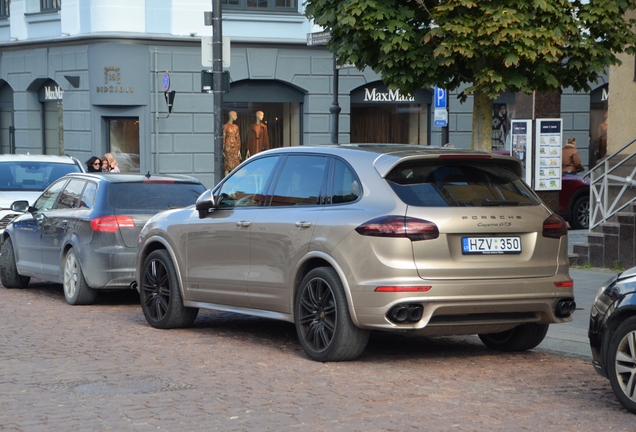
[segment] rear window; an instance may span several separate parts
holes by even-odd
[[[187,207],[195,203],[197,198],[205,191],[205,187],[200,184],[184,183],[147,183],[111,183],[109,191],[109,203],[112,208],[118,210],[144,210],[158,211],[175,208]]]
[[[517,175],[508,168],[493,164],[423,163],[415,164],[403,164],[395,168],[387,175],[386,179],[400,199],[408,205],[430,207],[493,206],[511,206],[538,205],[540,200]]]
[[[72,172],[80,172],[80,168],[74,164],[68,164],[45,162],[17,161],[0,162],[0,191],[42,191],[55,181],[65,175]]]

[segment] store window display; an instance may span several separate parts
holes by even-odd
[[[264,112],[259,110],[255,114],[255,122],[250,127],[248,135],[246,157],[253,156],[262,151],[270,149],[270,144],[269,133],[267,123],[264,119]]]
[[[226,175],[240,164],[242,159],[241,154],[241,141],[239,127],[236,123],[238,119],[238,115],[236,111],[229,111],[228,116],[228,121],[223,128],[223,142],[224,164],[224,169]]]
[[[226,132],[234,136],[228,137],[240,146],[240,162],[255,154],[267,149],[298,145],[302,145],[300,118],[301,120],[301,104],[297,103],[255,102],[224,102],[223,108],[224,116],[227,120],[226,125],[230,123],[234,126],[224,126],[224,149],[226,140]]]

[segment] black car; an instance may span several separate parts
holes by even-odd
[[[205,188],[198,180],[187,176],[152,176],[136,174],[91,174],[70,174],[58,180],[45,190],[31,207],[27,201],[15,201],[11,208],[17,212],[27,211],[8,225],[1,238],[0,278],[5,288],[22,288],[27,286],[31,277],[63,284],[65,297],[69,304],[89,304],[95,301],[98,289],[122,289],[134,287],[138,234],[148,219],[160,211],[192,205]]]
[[[589,336],[593,359],[594,367],[599,374],[609,379],[613,390],[620,403],[629,411],[636,414],[636,266],[619,274],[605,283],[600,289],[592,305],[590,316]]]

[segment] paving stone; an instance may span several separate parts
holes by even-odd
[[[372,333],[368,348],[358,360],[345,363],[321,363],[310,361],[299,346],[293,324],[226,313],[203,311],[191,329],[159,331],[146,325],[136,297],[121,293],[100,294],[96,305],[77,307],[66,305],[60,286],[38,283],[24,290],[8,290],[0,287],[0,430],[32,431],[51,430],[77,431],[216,430],[406,431],[425,430],[591,430],[595,429],[634,430],[634,417],[621,408],[611,391],[609,382],[595,373],[589,361],[565,358],[536,350],[524,353],[500,353],[487,350],[476,337],[414,338],[389,333]]]

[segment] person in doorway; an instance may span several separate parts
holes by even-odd
[[[102,163],[100,158],[94,156],[90,158],[90,159],[86,161],[87,171],[90,172],[100,172],[102,171],[101,167]]]
[[[108,172],[119,173],[120,171],[116,160],[112,153],[107,153],[103,156],[102,160],[104,160],[108,161]]]
[[[247,152],[246,157],[250,157],[262,151],[267,150],[270,148],[269,134],[266,122],[264,120],[264,115],[263,111],[256,111],[255,115],[256,117],[256,122],[251,125],[248,135],[247,146]]]
[[[565,174],[576,174],[576,173],[584,170],[584,166],[582,165],[579,153],[576,147],[576,139],[573,137],[568,137],[562,155],[562,172]]]
[[[604,122],[600,123],[597,129],[597,138],[594,144],[594,165],[599,161],[605,157],[607,153],[607,143],[608,121],[608,113],[607,109],[604,113]]]
[[[223,143],[224,165],[225,175],[226,175],[239,165],[241,161],[241,143],[239,129],[238,125],[235,123],[238,117],[236,111],[229,111],[228,116],[228,122],[223,127]]]

